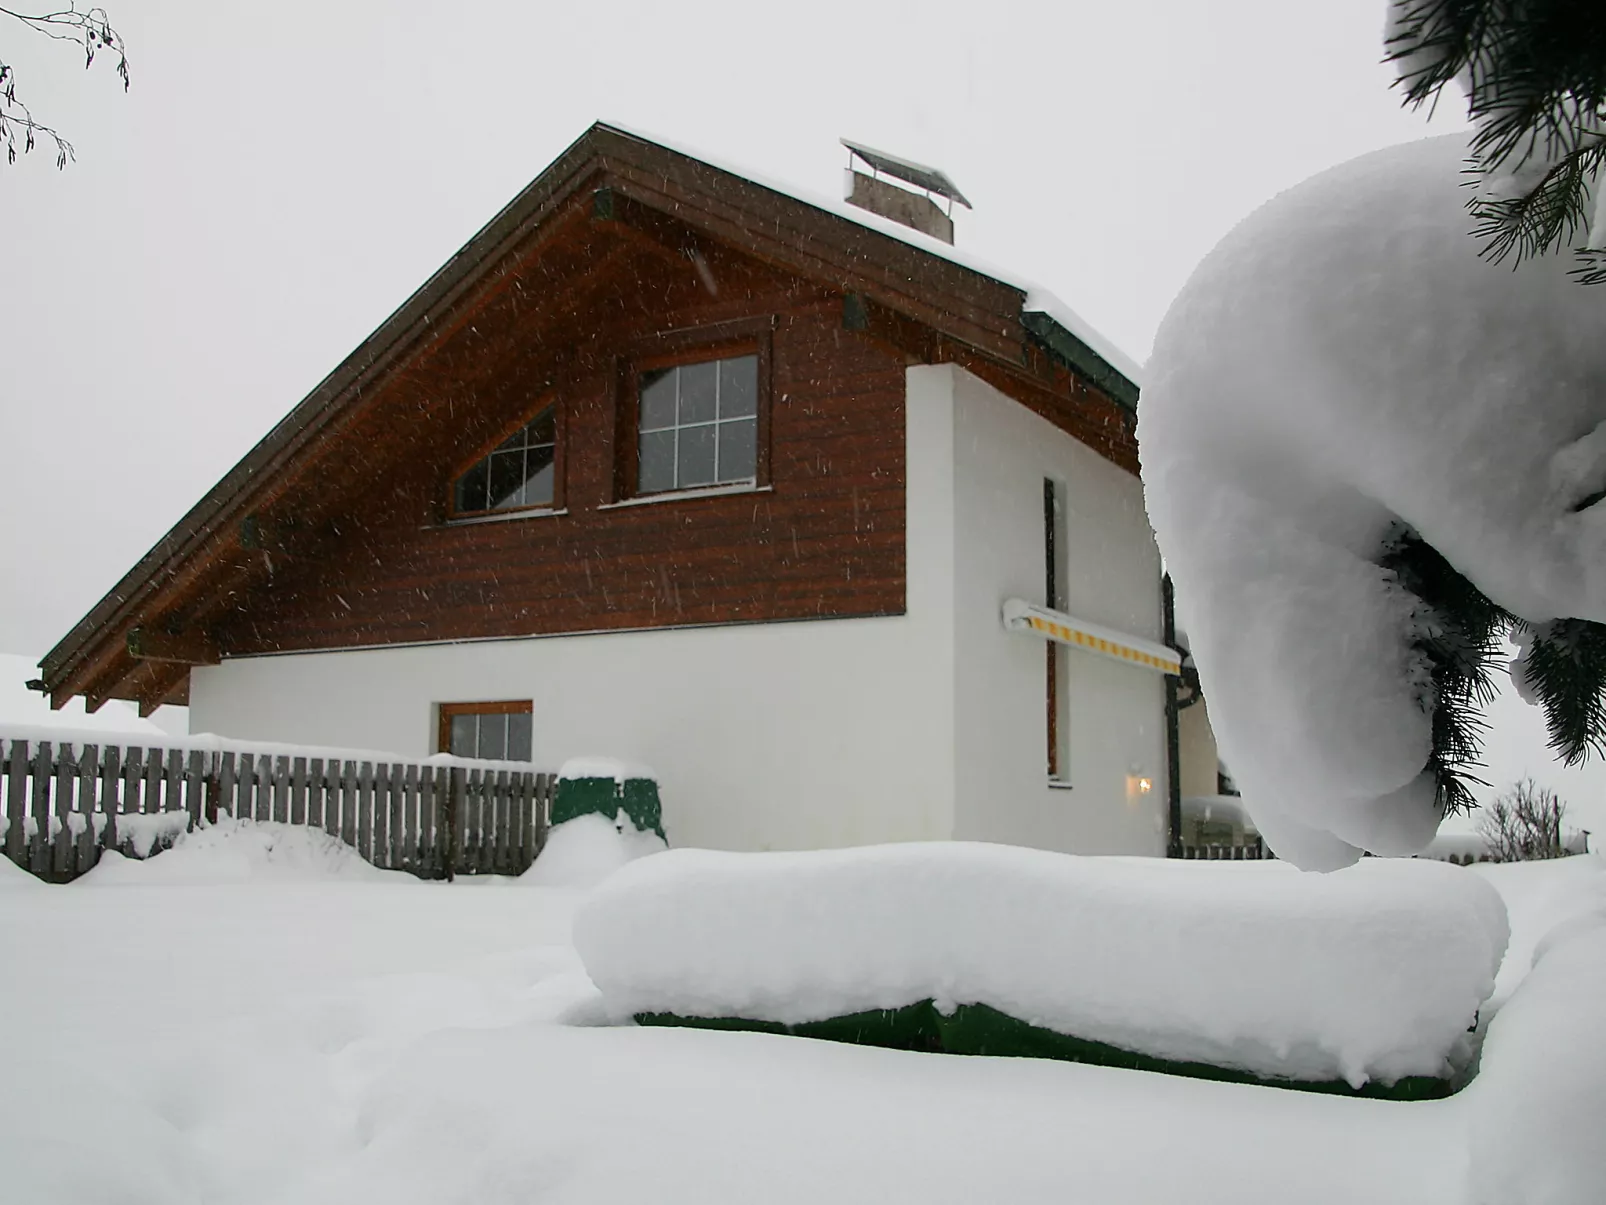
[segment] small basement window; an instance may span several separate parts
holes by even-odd
[[[496,512],[550,507],[554,505],[556,478],[555,464],[557,439],[555,407],[548,406],[470,467],[454,482],[452,494],[452,512],[455,518]]]
[[[439,711],[438,751],[461,757],[499,760],[530,761],[532,756],[532,702],[527,700],[485,702],[441,703]]]
[[[638,455],[636,493],[647,494],[729,484],[757,483],[758,462],[759,357],[754,353],[645,371],[638,378]]]

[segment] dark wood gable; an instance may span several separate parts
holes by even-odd
[[[45,680],[57,705],[80,693],[92,709],[111,696],[138,700],[144,710],[186,697],[189,668],[227,655],[582,631],[897,613],[904,608],[904,368],[912,362],[960,362],[1134,472],[1131,415],[1031,338],[1021,323],[1019,291],[890,238],[624,133],[595,126],[434,277],[231,472],[44,660]],[[760,353],[770,404],[761,428],[758,490],[648,502],[630,497],[632,366],[728,349]],[[558,418],[555,512],[454,523],[447,508],[453,477],[549,403]]]

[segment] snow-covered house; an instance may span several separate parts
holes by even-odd
[[[1137,477],[1134,368],[1054,299],[906,224],[938,207],[886,177],[957,195],[942,175],[871,152],[864,198],[905,223],[837,201],[810,199],[620,129],[594,125],[416,292],[248,454],[42,661],[43,684],[54,700],[188,702],[192,729],[251,739],[526,758],[546,767],[587,751],[628,755],[657,769],[671,842],[753,850],[961,836],[1076,851],[1161,853],[1167,843],[1169,774],[1160,564]]]

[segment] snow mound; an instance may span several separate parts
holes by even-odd
[[[666,843],[656,833],[638,831],[622,809],[612,820],[596,812],[584,814],[553,827],[538,857],[520,877],[520,882],[530,886],[553,887],[591,887],[632,861],[666,850]],[[601,777],[597,775],[580,775],[576,777]]]
[[[1599,1015],[1606,998],[1606,908],[1562,922],[1540,941],[1533,968],[1488,1027],[1479,1073],[1469,1094],[1470,1197],[1478,1205],[1595,1205],[1606,1193],[1606,1144],[1600,1140],[1600,1122],[1606,1115],[1606,1042]]]
[[[1606,338],[1606,289],[1582,289],[1567,277],[1570,261],[1553,255],[1497,267],[1479,259],[1462,188],[1466,134],[1385,149],[1328,171],[1279,196],[1239,224],[1199,266],[1166,315],[1149,362],[1138,428],[1148,511],[1171,573],[1219,743],[1261,833],[1279,854],[1308,869],[1334,869],[1369,851],[1413,854],[1429,845],[1439,822],[1426,765],[1432,745],[1426,662],[1412,644],[1424,619],[1414,597],[1378,564],[1386,535],[1403,522],[1491,598],[1534,624],[1565,616],[1606,622],[1606,505],[1589,503],[1606,484]]]
[[[17,865],[4,855],[0,855],[0,890],[11,888],[26,888],[43,885],[42,881],[28,871]]]
[[[177,836],[171,848],[140,861],[107,850],[94,868],[75,882],[91,886],[216,884],[255,881],[304,881],[398,879],[411,880],[411,876],[382,871],[367,863],[354,849],[319,829],[273,822],[259,822],[222,817],[215,823]]]
[[[1506,941],[1505,911],[1495,890],[1461,868],[1430,862],[1369,861],[1333,876],[1308,876],[1276,863],[1187,863],[1075,856],[986,844],[934,843],[803,853],[738,854],[679,849],[624,867],[597,888],[574,919],[575,947],[615,1019],[648,1012],[799,1024],[935,999],[938,1009],[982,1003],[1028,1024],[1172,1061],[1208,1063],[1273,1078],[1391,1082],[1412,1075],[1443,1077],[1464,1057],[1465,1032],[1491,989]]]

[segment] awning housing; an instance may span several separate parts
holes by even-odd
[[[1003,606],[1003,623],[1008,630],[1038,634],[1050,640],[1136,666],[1169,675],[1181,676],[1181,654],[1164,645],[1020,599],[1008,599]]]

